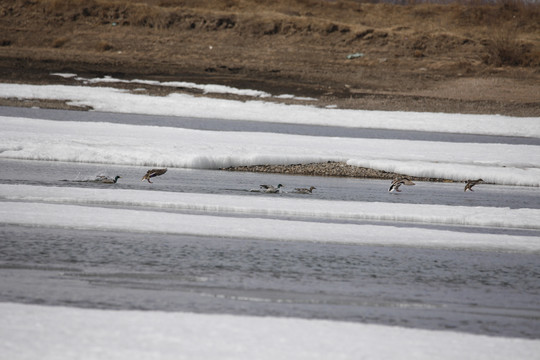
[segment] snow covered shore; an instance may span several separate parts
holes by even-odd
[[[176,214],[146,211],[100,208],[68,205],[40,204],[30,204],[15,202],[4,202],[0,214],[2,218],[1,223],[14,225],[53,227],[92,230],[119,231],[130,231],[134,232],[191,235],[248,239],[269,239],[285,241],[331,242],[364,245],[414,246],[445,249],[467,249],[540,253],[540,243],[537,238],[529,236],[516,236],[499,234],[469,233],[411,227],[401,228],[390,226],[343,224],[297,221],[253,218],[249,219],[201,215]],[[387,236],[392,233],[400,236]]]
[[[527,145],[461,143],[458,147],[455,143],[401,140],[339,138],[265,133],[206,131],[163,127],[69,121],[57,121],[22,118],[0,117],[0,129],[3,139],[0,149],[0,157],[4,158],[131,165],[211,169],[260,164],[287,164],[335,161],[345,161],[349,164],[415,176],[464,180],[470,178],[481,178],[488,182],[509,185],[540,186],[540,147]]]
[[[292,199],[269,197],[249,197],[237,195],[181,193],[119,189],[103,189],[99,190],[69,187],[50,187],[0,184],[0,199],[11,201],[25,201],[65,205],[83,205],[141,207],[159,210],[182,211],[195,211],[199,213],[226,215],[235,214],[256,217],[261,215],[270,217],[275,216],[284,216],[288,218],[308,218],[314,221],[327,220],[384,221],[423,224],[450,225],[540,230],[540,210],[527,208],[521,209],[512,209],[505,207],[478,207],[417,204],[413,206],[406,204],[377,202],[339,201],[308,199]]]
[[[0,84],[0,97],[9,98],[64,100],[75,106],[88,106],[97,111],[177,116],[257,121],[366,128],[411,130],[509,136],[540,137],[540,124],[537,118],[513,117],[504,116],[406,112],[371,111],[332,109],[322,109],[315,106],[287,105],[254,100],[245,102],[201,97],[174,93],[164,97],[133,94],[125,90],[106,87],[4,84]]]
[[[540,352],[540,342],[535,340],[502,338],[450,332],[420,330],[386,326],[316,320],[308,320],[281,318],[132,311],[110,311],[4,303],[0,303],[0,312],[2,319],[0,326],[0,352],[7,359],[15,360],[100,359],[161,359],[207,359],[256,360],[295,359],[379,359],[441,359],[482,360],[531,359]]]

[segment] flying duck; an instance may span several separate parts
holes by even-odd
[[[280,188],[284,186],[282,184],[278,184],[277,187],[275,187],[272,185],[260,185],[260,188],[263,189],[263,192],[270,193],[278,193]]]
[[[295,192],[298,193],[307,194],[311,194],[314,189],[316,189],[316,187],[312,186],[309,188],[295,188]]]
[[[415,183],[410,180],[410,179],[402,177],[403,178],[395,178],[392,183],[388,191],[390,192],[397,191],[395,192],[400,192],[402,191],[398,188],[402,185],[415,185]]]
[[[150,183],[152,183],[150,180],[150,178],[162,175],[167,172],[167,168],[163,168],[165,169],[154,169],[148,170],[146,174],[143,176],[142,181],[146,180]]]
[[[481,179],[476,179],[478,180],[467,180],[466,183],[464,190],[465,193],[468,190],[473,191],[472,188],[474,186],[480,183],[485,182]]]

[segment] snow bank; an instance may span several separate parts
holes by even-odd
[[[150,311],[115,311],[0,303],[0,339],[0,353],[7,359],[17,360],[110,359],[162,359],[248,360],[305,359],[415,359],[464,360],[533,359],[540,351],[540,340],[502,338],[451,332],[431,331],[376,325],[319,320],[182,313],[169,313]]]
[[[73,205],[89,205],[135,207],[140,207],[178,211],[192,211],[223,214],[238,214],[254,216],[284,216],[288,218],[307,218],[315,220],[357,220],[380,221],[487,227],[497,227],[523,229],[540,229],[540,209],[514,209],[499,207],[478,207],[370,202],[332,201],[328,200],[245,196],[216,194],[176,193],[167,192],[118,189],[96,189],[65,187],[47,187],[41,186],[0,184],[0,199],[12,201],[26,201]]]
[[[110,164],[214,169],[231,166],[268,164],[286,164],[337,161],[347,161],[351,164],[377,168],[382,170],[393,171],[399,166],[409,175],[430,176],[463,180],[470,178],[482,178],[488,182],[513,185],[540,186],[540,147],[529,145],[455,143],[417,141],[320,137],[266,133],[207,131],[173,128],[104,123],[57,121],[22,118],[0,117],[0,130],[2,137],[0,148],[0,157],[17,159],[50,160],[73,162],[92,162]]]
[[[174,81],[162,82],[154,80],[142,80],[138,79],[128,80],[119,79],[108,76],[101,78],[87,78],[76,76],[75,79],[86,84],[115,83],[127,83],[178,88],[183,88],[200,90],[205,94],[213,93],[226,94],[231,94],[243,96],[260,97],[270,97],[271,94],[261,91],[245,89],[240,89],[223,85],[207,84],[198,84],[190,82],[178,81]],[[65,74],[57,74],[59,77]]]
[[[118,231],[232,238],[289,241],[299,241],[379,245],[390,246],[406,246],[451,249],[470,249],[492,251],[530,252],[540,253],[540,241],[535,237],[505,235],[499,234],[470,233],[421,228],[330,223],[253,218],[181,214],[156,211],[144,211],[82,206],[35,203],[12,202],[4,201],[0,210],[0,223],[28,226],[110,231]]]
[[[163,82],[155,80],[147,80],[135,79],[129,80],[114,78],[110,76],[105,76],[101,78],[85,78],[72,73],[52,73],[49,75],[67,78],[72,78],[85,84],[116,83],[126,83],[156,86],[199,90],[204,94],[210,94],[214,93],[223,94],[230,94],[242,96],[265,98],[273,96],[272,94],[263,91],[247,89],[240,89],[224,85],[208,84],[199,84],[191,82],[179,81],[169,81]],[[298,97],[288,94],[275,95],[276,98],[287,99],[294,99],[301,100],[314,101],[317,99],[305,97]]]
[[[103,87],[42,85],[0,84],[0,97],[9,98],[46,99],[65,100],[74,105],[89,106],[99,111],[211,118],[235,120],[243,120],[363,128],[393,129],[509,136],[540,137],[540,122],[538,118],[531,117],[525,118],[503,116],[405,112],[371,111],[320,108],[313,106],[288,105],[256,101],[245,102],[197,97],[176,93],[161,97],[130,93],[125,90]]]

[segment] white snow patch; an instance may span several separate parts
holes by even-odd
[[[364,245],[404,246],[451,249],[471,249],[487,251],[529,252],[536,253],[540,252],[540,241],[535,237],[494,234],[458,232],[442,230],[407,227],[330,223],[253,218],[228,217],[161,212],[68,205],[3,201],[0,210],[0,223],[27,226],[68,228],[73,229],[172,234],[181,235],[268,240],[321,242],[328,243],[343,243]]]
[[[376,325],[320,320],[183,313],[169,313],[154,311],[117,311],[0,303],[0,352],[4,358],[14,360],[114,359],[118,360],[147,359],[173,360],[192,359],[246,360],[307,359],[313,360],[342,359],[488,360],[533,359],[540,351],[540,341],[535,340],[493,337],[453,332],[433,331]]]
[[[192,211],[225,214],[238,214],[254,216],[285,216],[289,218],[308,218],[314,220],[354,220],[385,221],[429,224],[528,229],[540,229],[540,209],[512,209],[505,207],[476,207],[418,204],[407,204],[376,202],[346,201],[289,198],[260,197],[218,194],[178,193],[121,189],[93,189],[69,187],[54,187],[0,184],[0,199],[11,201],[25,201],[72,205],[131,206],[179,211]]]
[[[0,97],[38,99],[67,100],[71,105],[90,106],[97,111],[182,116],[191,117],[257,121],[362,128],[413,130],[422,131],[509,136],[540,137],[540,118],[530,117],[514,117],[495,115],[478,115],[408,112],[371,111],[321,108],[311,106],[278,104],[260,101],[239,101],[204,98],[174,93],[164,97],[160,97],[130,93],[124,90],[104,87],[5,84],[0,84]],[[149,82],[141,79],[140,83]]]
[[[71,73],[53,73],[50,75],[57,76],[64,78],[73,78],[77,77],[77,74]]]
[[[180,88],[195,89],[200,90],[205,94],[213,93],[226,94],[230,94],[255,97],[271,97],[269,93],[262,91],[246,89],[240,89],[224,85],[208,84],[197,84],[192,82],[176,81],[161,82],[156,80],[143,80],[139,79],[127,80],[120,79],[109,76],[105,76],[101,78],[92,78],[76,77],[76,80],[80,81],[86,84],[113,83],[130,83],[147,85]],[[54,75],[66,77],[65,74],[57,74],[50,74]]]

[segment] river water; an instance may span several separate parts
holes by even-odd
[[[204,237],[22,226],[3,224],[0,228],[0,301],[110,309],[136,309],[312,318],[395,325],[418,328],[461,331],[480,334],[532,338],[540,338],[540,254],[354,245]],[[288,192],[275,195],[248,192],[262,183],[284,183],[286,190],[313,185],[317,187],[311,198],[334,200],[465,206],[506,206],[512,208],[540,208],[540,196],[535,188],[481,185],[481,190],[464,197],[462,184],[423,183],[412,191],[407,188],[400,194],[387,193],[388,181],[227,172],[208,170],[169,169],[171,176],[159,177],[152,185],[139,181],[145,169],[139,167],[9,160],[0,160],[0,184],[16,184],[99,188],[103,185],[83,181],[100,174],[124,176],[115,188],[160,191],[261,196],[306,197]],[[100,113],[45,111],[34,109],[15,110],[3,108],[0,115],[27,116],[30,112],[43,119],[49,116],[84,119],[89,116],[99,120]],[[420,226],[467,232],[504,233],[540,238],[538,231],[496,228],[447,227],[414,224]],[[397,138],[441,136],[403,132],[382,132],[372,136]],[[486,141],[523,141],[519,138],[500,139],[484,137]],[[101,114],[103,122],[110,118],[109,114]],[[211,120],[205,126],[214,126]],[[404,223],[393,226],[411,226]]]

